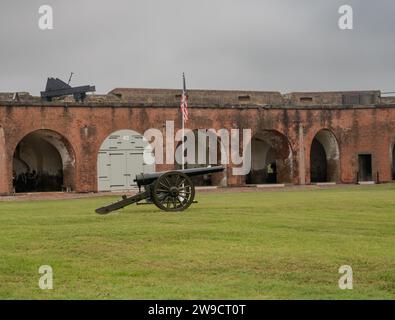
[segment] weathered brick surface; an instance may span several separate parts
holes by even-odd
[[[378,172],[381,182],[392,180],[392,147],[395,141],[395,105],[380,103],[379,96],[375,98],[376,105],[341,105],[340,93],[313,94],[314,102],[299,99],[307,94],[283,95],[271,93],[237,92],[222,92],[198,91],[190,93],[195,97],[190,102],[190,120],[188,124],[189,129],[213,128],[217,130],[221,128],[252,128],[253,135],[268,130],[274,130],[287,137],[292,150],[293,172],[292,179],[293,183],[310,182],[310,147],[315,136],[321,129],[328,129],[336,136],[340,150],[340,182],[351,183],[355,182],[358,169],[358,153],[370,153],[373,157],[373,176]],[[12,183],[12,161],[15,148],[24,136],[36,130],[43,129],[53,130],[63,136],[75,157],[75,167],[71,178],[76,192],[97,191],[97,155],[102,142],[113,132],[123,129],[131,129],[141,133],[150,128],[156,128],[164,131],[165,120],[173,120],[179,124],[179,102],[175,96],[180,91],[174,90],[139,90],[117,89],[112,92],[118,95],[111,99],[89,100],[82,104],[61,102],[43,103],[36,99],[16,102],[8,101],[0,102],[0,194],[11,193]],[[228,185],[243,185],[246,177],[231,176],[231,167],[228,166]],[[300,165],[300,141],[303,141],[304,164]],[[158,170],[172,169],[169,165],[156,166]],[[301,125],[303,129],[302,140],[298,131]],[[246,103],[246,96],[250,96],[250,103]],[[304,168],[304,172],[299,172],[299,168]]]

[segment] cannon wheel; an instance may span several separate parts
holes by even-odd
[[[158,179],[154,184],[152,192],[152,199],[154,203],[159,209],[170,212],[183,211],[187,209],[192,203],[194,199],[195,195],[195,188],[190,178],[185,174],[181,172],[176,171],[172,171],[164,174],[158,178]]]

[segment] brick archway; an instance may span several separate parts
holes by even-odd
[[[246,184],[287,183],[293,183],[293,153],[289,139],[283,134],[275,130],[264,130],[257,133],[252,137],[251,146],[251,172],[246,178]]]
[[[213,129],[207,129],[201,128],[192,130],[188,129],[186,132],[185,155],[187,156],[185,159],[185,169],[210,167],[211,166],[218,166],[222,165],[225,169],[224,172],[216,173],[209,175],[199,176],[192,179],[197,186],[219,186],[223,187],[227,186],[227,174],[228,164],[222,164],[228,162],[221,158],[229,156],[225,146],[230,142],[227,141],[224,143],[221,138],[220,133]],[[179,170],[183,166],[180,165],[182,152],[181,142],[178,142],[175,148],[175,168]],[[192,153],[190,153],[188,146],[192,146]],[[187,163],[190,159],[191,163]],[[192,141],[188,141],[189,138]]]
[[[310,179],[311,183],[328,182],[340,182],[340,148],[336,137],[333,132],[328,129],[322,129],[315,134],[310,147]]]
[[[101,144],[97,157],[97,181],[98,191],[128,191],[136,186],[134,179],[137,174],[155,172],[155,164],[146,164],[144,161],[144,154],[148,152],[151,153],[148,148],[149,144],[142,134],[130,129],[122,129],[114,132],[107,136],[105,140]]]
[[[76,166],[76,160],[74,149],[66,138],[58,132],[47,129],[39,129],[26,134],[18,143],[13,151],[12,162],[12,172],[13,186],[17,192],[54,191],[68,190],[69,191],[75,190],[76,182],[75,168]]]

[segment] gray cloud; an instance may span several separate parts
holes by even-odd
[[[93,0],[28,0],[2,0],[0,6],[0,91],[29,91],[36,95],[45,87],[46,76],[56,76],[67,80],[70,72],[75,72],[74,84],[95,84],[99,92],[104,93],[116,87],[143,87],[180,88],[181,72],[186,71],[189,88],[222,89],[273,90],[279,91],[377,89],[385,91],[395,91],[395,19],[395,3],[391,0],[368,1],[356,0],[341,1],[335,0],[198,0],[115,0],[111,1]],[[337,11],[341,4],[351,4],[354,9],[354,31],[340,31],[337,26],[339,15]],[[38,7],[43,4],[53,5],[55,29],[51,31],[41,31],[38,27]]]

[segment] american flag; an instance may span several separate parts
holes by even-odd
[[[188,98],[186,90],[186,87],[185,74],[183,74],[183,90],[181,98],[181,106],[180,106],[184,123],[189,120],[188,115]]]

